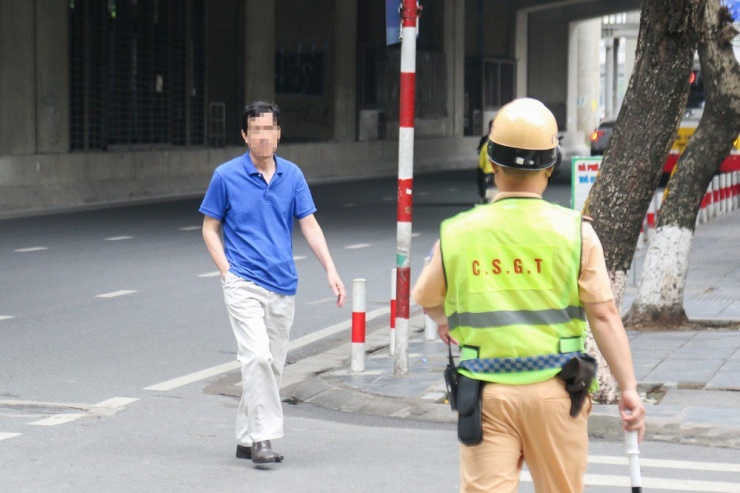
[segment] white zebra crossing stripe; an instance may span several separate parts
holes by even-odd
[[[15,317],[13,316],[0,315],[0,321],[3,320],[11,319]]]
[[[655,477],[643,474],[642,479],[642,486],[645,490],[652,491],[660,490],[674,492],[688,491],[698,493],[740,493],[740,482],[710,481]],[[620,475],[596,474],[586,474],[584,480],[585,486],[589,487],[598,486],[609,486],[629,488],[631,486],[628,471],[628,461],[626,457],[604,456],[589,456],[588,461],[589,465],[595,464],[619,466],[624,466],[624,474]],[[684,471],[735,472],[740,472],[740,465],[736,464],[687,461],[679,461],[641,458],[640,465],[643,471],[650,469],[679,469]],[[520,477],[521,482],[533,482],[529,471],[523,470]]]
[[[0,441],[18,436],[22,435],[19,433],[6,433],[0,432]]]
[[[658,468],[669,469],[698,470],[720,472],[740,472],[740,464],[719,463],[715,463],[688,461],[666,460],[640,458],[640,464],[642,468]],[[589,464],[622,465],[628,466],[628,461],[626,457],[598,456],[589,456],[588,460]]]

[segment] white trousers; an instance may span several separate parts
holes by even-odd
[[[287,354],[287,347],[295,309],[295,297],[277,294],[228,272],[222,283],[225,301],[238,348],[237,360],[241,363],[242,383],[242,395],[237,413],[236,428],[237,444],[250,447],[253,442],[276,439],[283,437],[283,414],[279,390],[281,378]]]

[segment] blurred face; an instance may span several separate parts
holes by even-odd
[[[250,152],[255,158],[262,159],[271,158],[275,153],[280,136],[280,128],[274,120],[272,113],[264,113],[248,119],[248,126],[247,133],[242,132],[244,140],[249,147]]]

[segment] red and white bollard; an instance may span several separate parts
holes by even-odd
[[[351,366],[352,372],[363,372],[365,369],[365,350],[366,318],[366,279],[353,279],[352,306],[352,343]]]
[[[732,181],[732,189],[733,193],[732,206],[733,210],[740,208],[740,185],[738,182],[738,175],[740,175],[740,171],[731,171]]]
[[[395,356],[395,347],[396,343],[395,332],[396,308],[396,282],[397,270],[395,267],[391,272],[391,285],[390,308],[390,335],[389,356]]]
[[[720,182],[718,176],[714,176],[712,180],[713,200],[712,207],[712,211],[711,218],[717,217],[721,214],[720,191]]]

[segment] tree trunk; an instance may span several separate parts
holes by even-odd
[[[688,80],[697,43],[696,21],[702,13],[705,0],[643,0],[634,70],[608,147],[604,156],[600,173],[586,201],[583,212],[592,217],[594,227],[601,240],[617,306],[621,307],[629,268],[633,258],[641,224],[660,178],[670,145],[676,132],[688,95]],[[601,389],[595,398],[602,402],[614,402],[617,398],[617,387],[604,359],[598,351],[590,333],[586,347],[599,361],[599,380]]]
[[[704,112],[697,128],[680,159],[667,187],[667,193],[661,207],[655,238],[648,249],[638,290],[638,295],[625,320],[632,326],[647,328],[652,326],[671,327],[688,322],[683,306],[684,291],[696,221],[701,201],[710,182],[730,150],[740,131],[740,68],[734,54],[731,40],[737,33],[732,24],[732,19],[726,7],[721,7],[718,0],[707,0],[698,49],[706,98]]]

